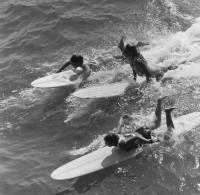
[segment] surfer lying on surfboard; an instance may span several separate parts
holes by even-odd
[[[82,87],[87,79],[90,75],[91,71],[90,66],[89,68],[88,64],[84,63],[83,57],[81,55],[77,55],[76,54],[72,55],[71,59],[62,66],[57,72],[58,73],[65,69],[66,68],[70,65],[72,65],[74,69],[72,70],[78,75],[74,76],[76,77],[70,78],[74,80],[77,79],[81,74],[82,76],[82,81],[79,86],[80,87]],[[78,67],[82,69],[81,70],[77,69]]]
[[[141,146],[145,144],[149,144],[160,140],[156,140],[152,135],[151,137],[151,130],[147,127],[143,126],[144,127],[139,127],[134,133],[128,134],[123,134],[125,135],[120,134],[110,133],[108,134],[104,137],[105,145],[110,147],[113,146],[119,147],[119,148],[124,150],[129,151],[133,149],[136,149]],[[169,141],[171,137],[172,132],[174,128],[174,125],[171,117],[171,113],[173,109],[177,109],[173,107],[174,108],[165,109],[166,117],[167,131],[164,136],[164,140],[167,141]],[[149,131],[150,133],[146,134],[147,131]],[[148,139],[147,137],[146,135],[148,135]],[[145,135],[144,133],[145,131]]]
[[[128,59],[131,67],[133,71],[134,78],[135,82],[137,78],[137,75],[142,76],[146,76],[146,80],[148,83],[151,79],[152,78],[156,78],[156,81],[160,81],[161,79],[168,70],[173,70],[177,68],[179,66],[174,66],[162,67],[154,65],[149,65],[143,56],[140,52],[137,47],[137,45],[133,45],[127,44],[124,50],[124,54]]]

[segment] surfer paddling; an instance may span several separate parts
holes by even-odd
[[[155,141],[151,135],[151,133],[145,134],[147,133],[141,135],[141,132],[146,132],[150,130],[148,127],[140,127],[134,132],[136,133],[122,135],[120,134],[110,133],[108,134],[104,137],[105,145],[110,147],[113,146],[119,147],[119,148],[124,150],[129,151],[133,149],[136,149],[141,146],[145,144],[147,144],[154,143]],[[171,138],[174,127],[173,121],[171,117],[171,112],[175,109],[177,108],[173,107],[171,108],[165,109],[166,117],[167,131],[164,136],[164,140],[168,142]]]
[[[160,81],[161,79],[168,70],[173,70],[177,68],[177,66],[160,67],[160,66],[153,65],[149,65],[143,56],[140,52],[137,45],[133,45],[127,44],[124,49],[124,46],[122,46],[122,48],[124,51],[124,57],[125,55],[127,59],[128,58],[130,65],[133,71],[134,78],[135,82],[137,79],[137,75],[142,76],[146,76],[146,80],[148,83],[151,79],[152,78],[156,78],[156,81]]]
[[[135,128],[136,129],[140,127],[135,123],[135,118],[136,117],[125,114],[126,115],[121,116],[119,121],[116,133],[127,132],[127,129],[129,132],[133,132]],[[148,125],[147,126],[149,130],[153,130],[159,128],[161,124],[161,120],[162,104],[163,100],[164,100],[169,96],[162,96],[164,97],[159,97],[157,101],[157,105],[155,110],[154,115],[152,119]]]
[[[82,76],[82,81],[79,86],[80,87],[82,87],[87,79],[90,75],[91,74],[91,70],[89,66],[87,65],[89,64],[84,63],[83,57],[81,55],[77,55],[76,54],[72,55],[71,59],[62,66],[57,72],[58,73],[65,69],[66,68],[70,65],[72,65],[74,69],[73,70],[77,75],[71,79],[73,79],[73,80],[77,79],[81,74]]]
[[[135,149],[144,144],[150,143],[154,143],[155,141],[153,137],[152,136],[151,131],[158,128],[161,124],[161,120],[162,102],[167,96],[162,97],[158,98],[157,105],[153,119],[148,126],[144,126],[138,127],[136,128],[134,121],[135,119],[127,114],[122,116],[119,121],[116,133],[111,133],[107,134],[104,138],[105,144],[108,146],[117,146],[128,151],[134,148],[136,148]],[[130,133],[128,134],[124,133],[127,129],[135,133]],[[167,115],[168,111],[166,114]]]

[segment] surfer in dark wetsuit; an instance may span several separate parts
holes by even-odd
[[[80,87],[82,87],[84,84],[87,78],[90,76],[91,72],[90,67],[86,64],[83,63],[83,57],[80,55],[73,54],[70,60],[71,61],[66,62],[57,72],[58,73],[65,69],[66,68],[70,65],[72,65],[74,69],[72,70],[78,75],[73,78],[73,80],[74,80],[78,78],[78,76],[82,75],[82,81],[79,86]],[[79,67],[82,69],[80,70],[76,69]]]
[[[135,82],[137,78],[137,75],[142,76],[146,76],[146,81],[149,82],[154,76],[156,79],[156,81],[160,81],[161,79],[168,70],[173,70],[177,68],[177,66],[160,67],[160,66],[153,65],[149,65],[143,56],[139,51],[137,47],[137,46],[134,45],[132,46],[129,44],[128,43],[124,49],[124,54],[129,60],[130,65],[133,71],[134,78]]]

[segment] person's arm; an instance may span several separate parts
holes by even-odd
[[[87,64],[83,64],[84,71],[83,75],[83,79],[79,85],[79,88],[81,88],[84,84],[87,79],[90,75],[91,74],[91,70]]]
[[[71,64],[71,62],[69,61],[65,63],[57,72],[58,74],[60,72]]]
[[[138,134],[138,135],[135,136],[137,139],[138,140],[142,141],[146,143],[151,143],[155,142],[151,139],[147,139],[142,136]]]

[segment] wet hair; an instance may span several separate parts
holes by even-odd
[[[104,137],[104,141],[107,142],[108,142],[114,146],[117,146],[119,139],[118,135],[117,135],[114,133],[109,133]]]
[[[83,64],[83,57],[81,55],[77,55],[76,54],[72,55],[72,56],[70,60],[72,63],[75,63],[78,64],[76,63]]]
[[[125,48],[125,52],[124,50],[125,55],[133,57],[136,56],[138,56],[140,53],[137,48],[137,46],[132,46],[129,44],[127,44]]]

